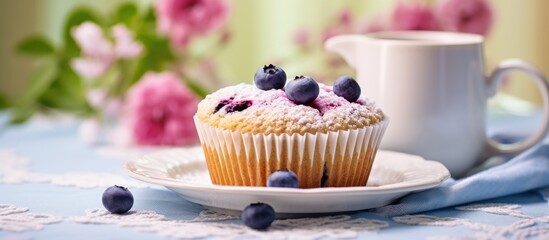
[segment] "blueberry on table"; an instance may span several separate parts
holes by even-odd
[[[267,187],[277,187],[294,188],[298,188],[299,184],[297,175],[293,172],[289,170],[279,170],[274,172],[268,177],[267,182]]]
[[[291,81],[286,85],[285,92],[288,98],[298,104],[307,104],[313,101],[318,97],[319,93],[319,86],[317,82],[312,78],[308,76],[296,76],[294,80]]]
[[[242,213],[241,218],[244,224],[249,227],[256,230],[264,230],[268,228],[272,223],[275,219],[275,211],[269,204],[259,202],[251,204],[244,209]]]
[[[346,99],[346,100],[350,102],[354,102],[360,97],[361,91],[359,84],[352,77],[346,76],[340,76],[334,83],[333,90],[335,94]]]
[[[284,88],[286,81],[286,74],[283,69],[280,68],[271,64],[269,64],[257,70],[254,76],[254,82],[256,87],[262,90],[279,89]]]
[[[102,197],[102,201],[103,205],[109,212],[117,214],[122,214],[128,212],[132,208],[134,201],[133,195],[127,188],[120,186],[115,185],[108,188],[104,191]]]

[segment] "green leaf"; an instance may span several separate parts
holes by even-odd
[[[62,87],[55,86],[49,89],[40,99],[41,104],[46,107],[59,110],[82,113],[88,111],[89,107],[86,102],[76,99],[72,96]]]
[[[83,82],[75,72],[67,66],[61,68],[63,69],[56,80],[51,86],[40,98],[40,102],[43,106],[55,109],[74,112],[83,114],[91,111],[91,107],[88,104],[85,95],[85,88]]]
[[[208,91],[199,85],[195,82],[191,80],[190,80],[185,81],[185,82],[188,88],[192,91],[199,97],[202,99],[206,97],[209,93]]]
[[[130,26],[132,25],[132,21],[134,20],[138,13],[138,9],[135,3],[131,2],[126,2],[128,3],[124,3],[117,8],[114,18],[114,24],[119,23],[121,22],[127,24],[125,25]]]
[[[12,124],[21,124],[25,122],[35,113],[37,109],[35,105],[31,105],[27,106],[21,106],[13,109],[10,114],[10,118],[9,123]]]
[[[13,104],[13,109],[10,114],[10,124],[19,124],[23,123],[29,119],[38,109],[38,99],[51,85],[55,80],[57,76],[59,71],[58,67],[57,60],[53,58],[49,58],[44,65],[39,68],[33,75],[31,79],[28,87],[22,95],[21,97],[16,100]]]
[[[65,46],[65,53],[68,58],[74,57],[79,55],[80,50],[77,44],[71,34],[72,29],[76,26],[88,21],[96,23],[99,23],[98,19],[95,13],[91,10],[87,8],[81,7],[73,10],[69,15],[64,23],[63,38]]]
[[[165,38],[159,36],[155,34],[150,34],[141,32],[136,38],[144,45],[145,53],[143,57],[138,60],[137,66],[135,71],[131,78],[133,83],[137,82],[143,75],[145,73],[149,71],[158,71],[163,70],[166,63],[171,62],[175,60],[175,56],[172,52],[169,41]]]
[[[144,13],[139,26],[139,29],[137,29],[137,36],[142,35],[140,36],[147,35],[156,35],[157,31],[156,26],[157,26],[156,19],[156,15],[155,11],[153,7],[149,7]]]
[[[58,67],[56,59],[51,59],[45,63],[42,67],[35,72],[30,81],[29,86],[18,101],[19,101],[18,105],[27,105],[32,103],[47,90],[55,79],[58,74]]]
[[[9,107],[10,107],[11,104],[9,100],[4,96],[0,94],[0,111],[1,109],[5,109]]]
[[[154,7],[152,7],[152,6],[148,8],[145,14],[145,18],[143,19],[147,22],[154,23],[156,22],[156,15]]]
[[[26,38],[19,43],[16,48],[19,53],[31,55],[36,56],[45,56],[50,55],[55,53],[54,47],[52,45],[48,40],[41,36],[31,36]]]

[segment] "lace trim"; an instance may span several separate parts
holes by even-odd
[[[39,214],[29,213],[29,208],[20,208],[13,205],[0,204],[0,231],[25,232],[23,231],[39,230],[43,229],[45,224],[51,224],[61,222],[62,218],[51,215],[45,214]]]
[[[255,231],[239,223],[238,216],[227,215],[209,210],[202,211],[196,218],[188,220],[171,220],[162,215],[152,211],[132,211],[127,214],[121,215],[112,214],[102,209],[94,209],[86,210],[86,214],[82,216],[75,216],[65,219],[51,215],[29,213],[27,208],[22,208],[11,205],[0,205],[0,230],[19,232],[42,229],[44,225],[58,223],[63,220],[83,224],[111,224],[134,229],[145,232],[152,232],[164,237],[185,238],[224,237],[230,238],[246,236],[254,237],[283,239],[288,238],[307,239],[330,238],[350,238],[357,237],[359,232],[377,232],[390,226],[388,222],[363,218],[353,219],[347,215],[330,216],[314,218],[307,218],[276,220],[267,231]],[[489,214],[506,215],[522,219],[506,226],[498,226],[475,222],[465,219],[427,215],[407,215],[392,218],[395,222],[412,225],[418,225],[452,227],[462,226],[478,232],[473,236],[433,236],[428,239],[521,239],[528,238],[549,239],[549,216],[531,217],[519,211],[520,206],[513,204],[490,203],[486,204],[474,204],[457,207],[458,210],[484,212]]]
[[[116,184],[134,188],[139,187],[147,187],[148,185],[137,181],[114,174],[104,173],[76,172],[61,174],[48,174],[32,172],[29,169],[29,160],[26,158],[18,155],[14,152],[9,150],[0,149],[0,178],[0,183],[12,184],[19,183],[49,183],[60,186],[69,186],[83,188],[106,187],[111,186]]]
[[[491,225],[471,222],[470,220],[464,219],[455,218],[447,217],[440,217],[428,215],[403,215],[405,216],[392,217],[393,221],[406,224],[413,225],[438,226],[452,227],[457,226],[464,226],[477,231],[486,231],[486,232],[494,230],[495,227]]]
[[[332,238],[345,238],[356,237],[359,232],[376,232],[383,228],[387,228],[390,224],[384,221],[365,219],[366,218],[354,219],[347,215],[331,216],[315,218],[308,218],[276,220],[267,232],[252,230],[241,224],[237,224],[228,222],[224,223],[218,223],[223,221],[239,219],[239,217],[226,215],[207,210],[200,213],[198,217],[192,220],[178,221],[165,219],[165,216],[149,211],[139,211],[133,212],[123,215],[115,215],[101,209],[93,209],[87,210],[85,216],[72,217],[68,220],[78,223],[89,224],[115,224],[120,226],[133,228],[140,231],[149,232],[154,232],[164,237],[185,238],[224,237],[253,236],[265,238],[273,238],[282,239],[287,238],[310,239],[315,239],[323,237]]]
[[[328,216],[324,217],[276,220],[267,232],[252,230],[241,224],[238,216],[227,215],[209,210],[202,211],[196,218],[189,220],[171,220],[160,214],[150,211],[143,211],[131,212],[125,215],[115,215],[101,209],[87,210],[85,216],[74,216],[67,219],[51,215],[29,213],[29,209],[0,204],[0,230],[19,232],[43,229],[46,224],[54,224],[66,220],[73,222],[87,224],[112,224],[135,229],[139,231],[153,232],[161,236],[179,238],[231,237],[246,236],[268,238],[294,238],[305,239],[328,238],[348,238],[357,237],[359,232],[376,232],[389,227],[388,222],[363,218],[353,219],[349,215]],[[487,203],[485,204],[473,204],[456,207],[459,211],[476,211],[488,214],[505,215],[521,219],[507,226],[497,226],[464,219],[419,214],[394,217],[393,221],[405,224],[449,227],[462,226],[478,232],[473,236],[434,236],[429,239],[517,239],[530,238],[549,239],[549,216],[535,217],[527,215],[520,211],[520,204]],[[117,175],[105,173],[69,173],[57,175],[31,172],[28,167],[30,161],[12,151],[0,149],[0,183],[36,183],[41,182],[54,184],[60,186],[73,186],[82,188],[103,187],[119,184],[131,187],[143,187],[147,185]],[[539,192],[546,198],[549,194],[549,188]]]
[[[409,215],[393,217],[393,221],[401,223],[415,225],[440,226],[454,227],[457,226],[463,226],[473,230],[482,232],[475,235],[474,239],[523,239],[529,237],[539,237],[549,235],[549,225],[545,224],[549,223],[549,216],[533,217],[526,215],[518,210],[521,206],[514,204],[490,203],[485,204],[474,204],[457,207],[455,209],[469,211],[479,211],[491,214],[503,215],[507,215],[523,219],[506,226],[498,226],[473,222],[469,220],[463,219],[425,215]],[[471,239],[471,237],[437,236],[432,239]]]
[[[466,211],[478,211],[492,214],[501,215],[506,215],[513,216],[519,218],[533,218],[526,215],[519,211],[520,207],[522,206],[514,204],[494,203],[489,203],[487,204],[474,204],[456,207],[456,209]]]

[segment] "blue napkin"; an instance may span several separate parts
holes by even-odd
[[[421,212],[478,201],[514,194],[531,190],[549,187],[549,145],[542,145],[533,148],[514,158],[502,164],[477,173],[459,180],[450,179],[444,182],[441,186],[424,191],[411,194],[404,197],[394,204],[374,209],[371,211],[388,216],[396,216]],[[547,199],[549,195],[549,189],[542,189],[539,193]]]

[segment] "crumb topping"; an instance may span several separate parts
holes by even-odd
[[[355,102],[349,102],[345,99],[338,96],[332,91],[332,87],[320,84],[320,93],[317,99],[307,105],[297,104],[287,98],[284,91],[280,89],[273,89],[265,91],[248,84],[240,84],[220,89],[209,95],[198,104],[197,118],[210,126],[245,132],[272,134],[291,134],[296,133],[300,134],[343,130],[361,128],[377,123],[384,120],[384,115],[372,100],[362,96]]]

